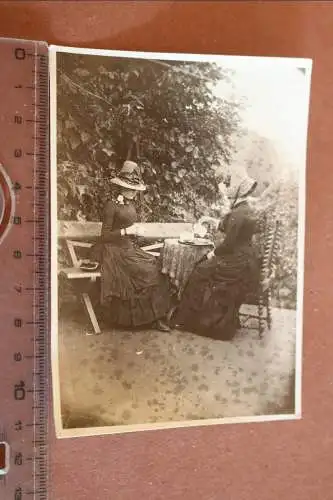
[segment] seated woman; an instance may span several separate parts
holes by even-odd
[[[220,225],[220,229],[224,232],[225,236],[222,242],[216,246],[215,250],[208,255],[206,260],[198,265],[193,272],[185,289],[179,306],[173,322],[179,327],[200,335],[221,340],[231,340],[239,327],[239,309],[248,294],[258,283],[260,272],[259,257],[252,244],[252,238],[257,229],[256,219],[247,199],[254,191],[257,183],[248,177],[242,180],[235,193],[229,187],[229,194],[232,199],[230,211]]]
[[[118,187],[119,193],[117,202],[109,201],[106,205],[100,241],[93,249],[92,258],[101,262],[101,300],[104,319],[115,325],[125,327],[138,327],[152,324],[164,332],[170,330],[164,320],[171,306],[171,296],[167,279],[161,273],[155,258],[139,248],[134,241],[138,233],[137,220],[137,213],[133,201],[137,193],[146,189],[142,182],[137,164],[126,160],[118,176],[111,179],[111,183]]]

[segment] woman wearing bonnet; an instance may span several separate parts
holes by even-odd
[[[101,263],[101,301],[104,319],[115,325],[125,327],[140,327],[152,324],[162,331],[169,331],[168,326],[164,321],[171,306],[171,296],[167,279],[160,271],[156,258],[141,250],[135,243],[135,236],[139,236],[138,218],[134,203],[137,193],[145,191],[146,187],[142,181],[138,165],[131,161],[125,161],[122,168],[117,177],[111,179],[111,183],[117,188],[118,197],[116,202],[108,201],[105,208],[104,216],[100,240],[93,250],[93,257],[98,255]]]
[[[228,187],[227,191],[230,209],[219,225],[219,230],[225,234],[222,241],[216,245],[215,249],[207,255],[207,259],[196,267],[192,274],[186,287],[174,319],[175,325],[200,335],[222,340],[231,340],[235,334],[239,325],[238,313],[241,305],[250,291],[257,286],[260,272],[259,259],[252,242],[253,237],[257,230],[257,213],[252,207],[250,197],[256,189],[257,182],[245,175],[237,186]]]

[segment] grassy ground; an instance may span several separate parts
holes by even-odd
[[[259,340],[257,330],[248,327],[241,329],[232,342],[214,341],[176,330],[170,333],[163,333],[152,330],[131,332],[118,330],[109,330],[98,336],[86,336],[89,326],[81,310],[74,319],[63,314],[59,326],[59,354],[63,424],[67,428],[90,427],[177,421],[287,413],[294,413],[294,375],[295,315],[294,311],[274,310],[272,331],[267,332],[263,340]]]

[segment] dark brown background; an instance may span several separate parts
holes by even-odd
[[[333,5],[328,2],[282,2],[276,1],[254,2],[135,2],[12,2],[0,2],[0,36],[40,39],[56,44],[115,49],[267,56],[309,57],[314,59],[310,123],[307,184],[307,212],[303,400],[303,420],[294,422],[230,425],[204,428],[147,432],[114,437],[86,438],[56,441],[52,430],[50,498],[57,500],[77,499],[148,500],[276,500],[283,498],[306,500],[333,498],[333,373],[331,319],[333,268],[331,254],[333,243],[333,171],[331,167],[333,150],[332,132],[333,128]]]

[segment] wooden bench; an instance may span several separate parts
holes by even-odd
[[[79,249],[88,249],[97,241],[101,233],[102,223],[96,222],[58,221],[58,242],[65,245],[71,263],[71,267],[58,267],[58,276],[64,277],[68,280],[88,280],[93,283],[100,278],[100,271],[87,271],[80,269],[80,260]],[[141,249],[158,258],[163,247],[163,240],[167,238],[179,238],[182,233],[189,231],[193,226],[189,223],[143,223],[142,226],[144,230],[144,240],[152,243],[141,246]],[[95,334],[102,333],[89,295],[86,291],[79,294],[82,300],[92,325]]]

